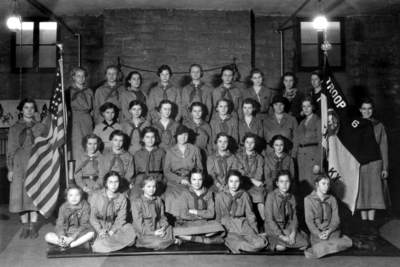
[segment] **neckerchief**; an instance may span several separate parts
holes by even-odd
[[[227,196],[229,197],[228,208],[229,211],[231,216],[235,217],[236,212],[238,207],[238,199],[240,199],[243,193],[243,190],[241,189],[238,190],[234,196],[230,193],[229,189],[225,190],[227,191],[224,191]]]
[[[332,210],[331,206],[325,201],[329,198],[325,198],[325,199],[321,201],[321,199],[316,195],[317,196],[313,198],[317,201],[318,204],[317,209],[317,215],[319,219],[319,221],[322,225],[324,218],[324,211],[323,206],[325,206],[326,214],[325,214],[327,218],[325,219],[328,221],[328,225],[330,223],[332,216]]]
[[[139,137],[141,136],[141,131],[140,127],[142,126],[145,121],[140,121],[138,125],[133,124],[135,123],[129,122],[130,126],[131,124],[132,129],[130,133],[130,139],[132,142],[132,138],[134,131],[138,131]]]
[[[220,176],[222,175],[224,179],[225,183],[227,172],[228,174],[228,164],[227,162],[228,158],[232,155],[229,153],[227,153],[223,156],[221,156],[217,151],[217,155],[216,157],[218,166],[221,173],[219,174]]]
[[[131,92],[135,94],[136,98],[136,100],[137,100],[145,104],[146,102],[146,98],[142,91],[138,90],[138,91],[132,89],[128,91]]]
[[[120,170],[121,176],[123,179],[125,176],[125,171],[123,162],[121,158],[119,157],[123,154],[122,153],[118,154],[112,153],[110,154],[114,156],[113,157],[110,164],[109,172],[110,172],[115,164],[116,160],[118,165],[118,166]]]
[[[160,136],[161,141],[163,141],[163,136],[165,132],[168,135],[165,137],[169,139],[168,144],[165,145],[169,146],[171,142],[171,140],[173,137],[171,130],[169,129],[171,124],[171,120],[170,119],[169,123],[168,123],[166,128],[164,128],[164,126],[161,122],[160,120],[161,127]]]
[[[221,97],[219,98],[225,98],[225,96],[227,96],[226,99],[227,98],[233,103],[234,103],[233,100],[232,93],[231,95],[230,90],[234,89],[235,88],[236,88],[233,84],[229,89],[227,88],[223,85],[220,87],[224,89],[223,90],[221,93]]]
[[[98,162],[97,160],[98,156],[96,155],[91,157],[87,155],[84,155],[84,156],[86,159],[83,163],[79,165],[75,172],[75,174],[79,173],[84,167],[88,165],[89,162],[92,162],[92,166],[94,170],[98,173]]]
[[[165,86],[162,85],[160,81],[159,86],[163,91],[163,100],[168,100],[168,95],[167,90],[172,87],[172,86],[173,85],[168,82],[169,83]]]
[[[67,232],[70,226],[70,219],[73,219],[75,227],[79,227],[79,223],[78,216],[77,216],[80,210],[78,209],[75,210],[71,213],[68,215],[66,222],[66,230]]]
[[[158,198],[154,197],[151,199],[148,198],[143,195],[142,194],[142,198],[146,203],[147,201],[150,211],[150,212],[152,215],[151,219],[153,224],[153,227],[156,228],[161,214],[161,209],[158,203],[157,204],[157,199]]]
[[[155,167],[155,158],[153,153],[154,149],[154,147],[152,151],[147,151],[149,152],[147,157],[147,161],[145,173],[147,174],[151,171],[154,171]]]
[[[113,224],[115,218],[114,201],[114,200],[118,198],[118,195],[117,195],[113,198],[108,198],[106,191],[104,196],[103,194],[103,197],[105,204],[102,211],[103,217],[104,226],[105,226],[107,221],[107,217],[110,216],[110,220]],[[108,207],[110,207],[110,212],[107,211],[109,211]],[[104,229],[107,231],[109,231],[109,229]],[[112,224],[111,224],[109,228],[111,228]]]
[[[284,89],[284,94],[282,95],[290,101],[293,101],[291,100],[295,97],[297,90],[298,89],[295,89],[291,92],[290,93],[285,90]]]
[[[25,122],[25,127],[21,132],[19,136],[19,142],[21,147],[22,147],[26,139],[27,135],[29,135],[31,140],[32,144],[34,144],[35,138],[35,137],[32,130],[36,123],[36,122],[32,120],[31,122]]]
[[[283,166],[282,162],[285,157],[283,154],[282,157],[276,157],[277,159],[277,160],[275,164],[275,176],[277,177],[279,172],[282,171],[282,166],[283,168],[282,164]],[[276,154],[274,155],[276,156]]]
[[[279,193],[278,192],[277,196],[282,199],[282,200],[279,207],[279,215],[283,220],[283,224],[285,229],[288,221],[287,219],[289,218],[291,222],[293,219],[293,208],[291,202],[290,204],[290,200],[292,196],[289,194],[288,196],[284,196]]]
[[[198,95],[199,99],[200,102],[203,103],[202,100],[202,91],[201,89],[204,84],[203,82],[200,82],[197,86],[192,83],[190,84],[192,88],[192,89],[189,95],[189,103],[193,103],[192,102],[196,94]]]
[[[221,125],[222,131],[223,132],[227,134],[229,134],[229,127],[227,123],[231,118],[232,117],[228,114],[226,118],[225,119],[221,119],[219,115],[218,114]]]
[[[119,92],[117,91],[118,89],[122,84],[123,83],[118,83],[120,84],[115,84],[117,85],[113,88],[111,90],[106,96],[104,102],[108,102],[106,101],[113,95],[114,91],[116,94],[115,96],[118,101],[119,99]]]
[[[74,88],[76,87],[71,87],[72,90],[76,90],[75,91],[72,96],[71,100],[74,101],[79,95],[84,93],[84,92],[90,88],[87,87],[82,89]],[[85,97],[83,94],[85,102],[87,103],[86,95]]]
[[[104,119],[103,124],[107,126],[103,128],[103,132],[104,131],[108,130],[106,129],[110,127],[111,128],[114,130],[117,130],[112,126],[114,125],[118,122],[114,120],[112,123],[113,124],[108,124],[106,120],[105,121]]]
[[[207,195],[208,191],[207,189],[204,189],[204,192],[202,194],[198,195],[194,192],[194,190],[189,189],[190,194],[191,194],[194,199],[194,204],[195,210],[200,210],[199,207],[199,201],[201,201],[202,205],[202,210],[205,210],[207,207],[206,201],[204,199],[205,196]]]

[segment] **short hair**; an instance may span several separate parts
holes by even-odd
[[[173,74],[171,68],[167,65],[162,65],[158,68],[157,72],[157,76],[160,77],[160,74],[165,70],[167,70],[169,72],[170,76],[170,78]]]
[[[216,103],[216,104],[215,108],[218,113],[218,110],[217,109],[220,102],[226,102],[228,105],[228,114],[231,114],[232,110],[233,112],[234,104],[229,99],[225,98],[220,98]]]
[[[108,179],[111,177],[117,176],[118,180],[120,186],[122,182],[122,178],[121,176],[118,172],[114,171],[111,171],[106,174],[105,175],[103,181],[103,186],[106,187]]]
[[[21,100],[17,107],[18,110],[22,112],[23,108],[26,103],[32,103],[34,106],[34,111],[37,112],[38,112],[37,104],[35,100],[33,99],[27,98],[23,98],[25,99]]]
[[[275,187],[278,182],[280,177],[283,176],[287,176],[289,177],[290,185],[290,191],[291,193],[295,185],[294,183],[294,179],[292,173],[288,170],[282,170],[277,172],[275,179],[274,177],[274,185]]]
[[[312,72],[310,76],[316,75],[317,76],[318,76],[320,80],[324,80],[324,75],[323,71],[319,70],[316,70]]]
[[[144,188],[147,183],[148,182],[152,181],[156,181],[156,186],[157,184],[157,180],[153,175],[149,174],[146,175],[145,174],[142,180],[141,179],[139,186],[141,187],[139,188]]]
[[[376,107],[375,106],[375,104],[372,98],[366,97],[362,99],[361,100],[359,103],[359,109],[361,109],[362,105],[365,104],[371,104],[372,108]]]
[[[257,68],[253,68],[250,73],[250,78],[252,78],[254,74],[259,74],[263,77],[261,78],[264,78],[264,74],[261,70]]]
[[[230,177],[233,176],[237,176],[239,179],[240,186],[242,183],[243,178],[241,173],[237,170],[236,169],[232,169],[230,170],[229,171],[226,177],[226,183],[228,183]]]
[[[139,105],[141,107],[142,111],[142,114],[145,109],[146,109],[146,105],[142,102],[138,100],[132,100],[129,104],[129,110],[134,106]]]
[[[285,72],[281,77],[281,84],[283,84],[284,78],[287,77],[293,77],[293,87],[295,87],[296,86],[298,82],[298,78],[296,76],[294,72]]]
[[[228,148],[230,145],[230,137],[227,133],[223,132],[221,132],[217,134],[215,140],[214,139],[214,144],[217,144],[219,138],[222,137],[226,137],[228,140]]]
[[[77,67],[73,68],[70,75],[71,75],[72,78],[74,76],[76,72],[81,71],[83,71],[85,73],[85,77],[88,77],[88,71],[84,68],[80,67]]]
[[[221,78],[225,70],[226,71],[227,70],[232,72],[233,75],[235,72],[233,68],[229,66],[224,66],[221,71]]]
[[[97,150],[100,151],[102,150],[104,144],[103,143],[102,139],[100,137],[93,133],[89,134],[88,134],[82,138],[82,140],[81,144],[86,151],[86,149],[87,143],[89,139],[96,139],[97,141]]]
[[[171,101],[167,99],[164,100],[160,101],[159,106],[158,104],[158,108],[157,106],[156,109],[159,113],[161,111],[162,105],[166,104],[170,104],[172,109],[172,105],[173,106]]]
[[[123,138],[123,142],[125,142],[125,133],[121,130],[115,130],[110,134],[109,141],[113,141],[111,140],[115,137],[113,136],[122,136]]]
[[[191,111],[192,113],[193,108],[196,107],[201,107],[203,113],[204,111],[204,105],[200,102],[193,102],[189,107],[188,109],[190,113]]]
[[[251,98],[246,98],[245,100],[244,98],[242,105],[242,109],[244,106],[244,104],[251,104],[254,110],[252,115],[257,114],[261,107],[260,103],[255,100]]]
[[[257,147],[257,144],[258,146],[260,139],[259,141],[259,136],[251,132],[247,132],[246,134],[245,132],[244,138],[243,136],[242,142],[245,143],[246,139],[251,138],[253,138],[255,143],[255,147]]]
[[[100,106],[100,112],[101,114],[105,112],[106,110],[110,109],[114,109],[115,114],[114,118],[117,118],[116,114],[117,115],[119,111],[119,108],[114,104],[110,102],[108,102],[104,103],[104,104]]]
[[[134,71],[130,72],[127,76],[125,81],[125,85],[127,88],[131,86],[129,85],[131,85],[129,81],[130,81],[133,75],[138,75],[140,79],[140,83],[139,87],[140,86],[142,82],[142,78],[141,74],[137,71]]]
[[[273,146],[275,142],[275,141],[279,140],[283,141],[284,147],[285,150],[287,143],[286,145],[286,141],[287,139],[282,135],[276,135],[272,137],[269,143],[270,147],[273,148]]]
[[[317,104],[315,100],[316,99],[314,99],[310,96],[306,96],[302,99],[301,104],[303,104],[303,102],[310,102],[310,103],[313,108],[314,111],[317,107]]]
[[[107,66],[104,72],[104,74],[107,74],[107,71],[110,69],[115,69],[117,72],[118,74],[119,70],[119,69],[117,65],[110,65],[108,66]]]
[[[318,184],[321,180],[326,179],[330,181],[331,183],[331,178],[326,173],[322,172],[318,173],[314,181],[314,185]]]
[[[64,191],[64,198],[67,199],[67,197],[69,190],[75,189],[78,190],[81,196],[83,195],[83,192],[82,188],[75,184],[69,184],[67,188]]]
[[[158,145],[161,141],[158,131],[158,130],[151,126],[144,127],[141,133],[140,145],[145,146],[144,142],[142,141],[147,133],[154,133],[155,139],[155,145]]]
[[[202,178],[204,179],[205,177],[203,169],[195,167],[194,168],[193,167],[189,173],[189,181],[191,184],[191,180],[192,174],[201,174]]]
[[[203,69],[201,65],[196,63],[194,64],[192,64],[189,69],[189,75],[190,73],[192,68],[194,67],[198,67],[199,68],[201,72],[201,76],[199,77],[203,77]]]

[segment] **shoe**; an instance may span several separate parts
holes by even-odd
[[[31,222],[30,225],[29,229],[30,231],[30,238],[32,239],[36,239],[39,235],[37,229],[37,222]]]
[[[355,237],[368,237],[370,236],[370,232],[369,221],[367,220],[362,220],[360,224],[362,225],[360,225],[360,229],[355,235]]]
[[[48,248],[46,250],[47,253],[56,252],[58,252],[62,250],[62,248],[60,246],[48,243]]]
[[[369,229],[369,239],[373,240],[377,239],[380,235],[380,232],[378,227],[375,221],[369,221],[370,226]]]
[[[20,235],[20,239],[27,239],[30,234],[30,230],[29,223],[23,223],[23,227],[22,231]]]
[[[371,252],[376,251],[376,247],[374,243],[370,241],[363,241],[359,239],[353,239],[353,246],[355,250],[355,251],[364,252]]]
[[[91,249],[91,245],[89,241],[87,242],[86,242],[79,246],[79,248],[83,248],[89,250]]]

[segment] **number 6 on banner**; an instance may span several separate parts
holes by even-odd
[[[357,128],[360,123],[359,121],[355,120],[354,120],[351,125],[354,127],[352,128]]]

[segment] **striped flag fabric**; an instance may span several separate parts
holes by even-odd
[[[352,116],[349,105],[342,90],[336,80],[331,70],[327,56],[325,54],[325,63],[324,80],[322,84],[321,97],[321,110],[322,132],[323,136],[322,145],[324,150],[324,154],[328,162],[328,169],[327,171],[333,182],[331,186],[337,197],[354,213],[356,206],[357,197],[359,188],[360,166],[381,158],[379,147],[375,139],[374,130],[372,122],[360,117]]]
[[[27,192],[42,215],[48,218],[53,212],[56,207],[59,192],[59,188],[61,161],[62,160],[58,149],[64,144],[65,140],[64,109],[62,99],[62,82],[60,65],[60,60],[57,70],[55,87],[53,89],[48,115],[46,119],[45,126],[46,131],[42,137],[37,137],[33,146],[30,157],[25,181],[25,185]]]

